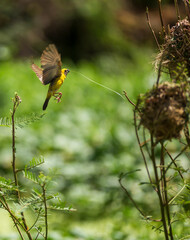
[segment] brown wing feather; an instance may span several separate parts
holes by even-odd
[[[44,84],[43,79],[43,75],[42,77],[43,72],[42,69],[35,64],[33,63],[31,66],[32,69],[36,74],[39,79],[42,83],[43,84]]]
[[[54,44],[50,44],[43,52],[41,58],[41,66],[43,70],[43,83],[46,84],[50,83],[51,81],[57,77],[61,76],[61,65],[62,65],[61,61],[61,57],[56,48]]]

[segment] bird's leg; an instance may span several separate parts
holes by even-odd
[[[60,102],[61,101],[62,93],[60,92],[56,92],[53,96],[56,98],[54,99],[58,101],[56,102]]]

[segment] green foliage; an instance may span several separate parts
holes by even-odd
[[[45,113],[41,114],[34,113],[32,114],[31,115],[26,117],[18,118],[15,119],[15,123],[17,127],[22,128],[31,124],[37,121],[39,121],[43,116],[44,118]]]
[[[7,179],[1,176],[0,177],[0,187],[1,189],[12,190],[16,191],[17,190],[17,186],[16,188],[14,184],[13,186],[13,183],[11,179]]]
[[[38,157],[40,158],[33,158],[29,163],[29,165],[25,165],[25,171],[29,169],[31,169],[39,166],[44,163],[44,159],[43,156]]]
[[[19,180],[28,191],[22,194],[27,198],[23,200],[26,213],[32,209],[35,218],[43,212],[40,200],[42,192],[38,178],[40,171],[54,179],[48,169],[56,169],[55,180],[48,181],[47,197],[51,198],[48,202],[48,209],[52,209],[48,218],[50,225],[49,235],[50,239],[64,238],[76,239],[80,236],[84,239],[94,239],[100,238],[104,240],[115,238],[131,237],[142,240],[150,239],[162,240],[157,232],[152,232],[150,228],[145,227],[144,222],[138,221],[139,215],[123,194],[118,183],[118,175],[122,172],[130,172],[137,168],[142,170],[143,164],[136,141],[132,122],[133,107],[116,95],[87,81],[73,71],[80,72],[96,81],[121,93],[125,90],[132,101],[149,86],[153,84],[152,68],[151,64],[147,65],[147,60],[152,53],[149,49],[142,50],[132,46],[130,51],[134,51],[135,62],[113,55],[107,61],[103,58],[96,61],[96,65],[82,61],[78,66],[74,66],[69,62],[65,61],[63,65],[70,66],[71,73],[65,81],[61,89],[63,93],[62,102],[58,104],[52,99],[45,115],[37,121],[22,129],[18,128],[16,133],[18,166],[28,177],[23,179],[19,173]],[[17,62],[7,62],[1,64],[0,95],[4,104],[1,108],[1,117],[10,114],[8,109],[12,108],[10,99],[16,90],[23,99],[15,118],[21,120],[33,112],[40,116],[43,102],[48,88],[43,86],[32,71],[27,63]],[[127,178],[127,185],[134,197],[143,209],[148,211],[148,215],[153,215],[156,200],[155,196],[150,195],[151,191],[150,185],[146,184],[139,186],[139,181],[148,182],[143,171],[139,171],[133,174],[129,174]],[[12,172],[5,160],[10,161],[11,157],[9,153],[11,144],[9,128],[1,128],[2,132],[1,137],[0,155],[2,160],[2,175],[6,173],[9,179]],[[61,198],[61,205],[56,195],[51,192],[60,192],[64,194]],[[179,147],[175,142],[170,144],[171,149],[178,151]],[[181,226],[176,226],[176,232],[189,231]],[[37,228],[42,232],[44,227],[40,223]],[[33,157],[43,155],[46,161],[42,164],[43,158]],[[56,208],[65,210],[63,215]],[[36,200],[37,208],[31,206]],[[126,229],[126,218],[129,223]],[[18,75],[13,75],[16,70]],[[72,208],[78,210],[73,212]],[[23,84],[25,80],[28,84]],[[54,235],[55,230],[58,235]],[[97,228],[99,233],[97,237]]]
[[[0,118],[0,126],[6,127],[10,127],[11,123],[11,119],[8,117],[4,117]]]

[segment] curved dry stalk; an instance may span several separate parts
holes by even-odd
[[[166,169],[166,173],[171,166],[173,163],[175,166],[176,167],[177,167],[177,163],[176,165],[175,160],[188,148],[188,146],[187,144],[175,158],[172,158],[171,153],[170,155],[166,148],[165,149],[167,153],[171,159],[172,161],[168,166]],[[183,179],[183,177],[180,171],[181,170],[179,170],[181,178]]]
[[[173,240],[173,235],[171,223],[170,212],[168,201],[167,187],[166,174],[165,164],[164,149],[164,145],[162,141],[161,143],[161,150],[160,161],[162,165],[162,174],[163,178],[164,196],[165,202],[166,212],[169,229],[169,231],[170,239]]]
[[[161,23],[163,36],[167,35],[166,34],[163,20],[163,17],[161,5],[161,0],[158,0],[159,12],[160,19]]]
[[[179,170],[177,165],[175,161],[171,155],[165,147],[164,148],[164,149],[170,158],[172,162],[171,163],[169,166],[170,167],[167,167],[165,171],[168,172],[166,171],[170,168],[171,164],[174,164],[177,169],[178,172],[182,180],[184,180],[183,176],[180,170]],[[186,149],[185,147],[184,151]]]
[[[176,0],[174,0],[176,12],[176,14],[179,21],[181,19],[180,14],[178,3],[178,1]]]
[[[162,220],[156,220],[146,216],[138,206],[135,201],[131,196],[126,187],[124,187],[124,185],[122,183],[123,176],[126,174],[121,174],[119,178],[119,183],[121,187],[124,191],[134,206],[142,216],[144,218],[147,220],[150,220],[155,222],[159,222]]]
[[[161,191],[160,187],[158,174],[156,162],[155,153],[155,146],[153,136],[151,133],[151,158],[153,166],[154,173],[156,182],[157,190],[156,188],[159,200],[161,213],[163,225],[165,237],[166,240],[169,240],[168,233],[168,231],[167,226],[165,213],[163,200],[162,198]]]
[[[186,14],[188,18],[189,22],[190,20],[190,13],[188,5],[189,4],[188,0],[183,0],[185,7]]]
[[[129,103],[135,107],[137,106],[129,99],[129,98],[126,92],[127,91],[123,91],[123,92],[125,96],[129,102]]]
[[[148,7],[146,9],[146,13],[147,23],[151,31],[156,43],[159,50],[161,52],[160,44],[159,43],[154,31],[151,25],[149,14]]]
[[[153,181],[152,181],[148,167],[148,166],[144,152],[140,142],[140,138],[139,138],[137,125],[136,116],[136,108],[134,111],[134,123],[136,136],[137,140],[141,153],[141,155],[142,155],[145,166],[148,176],[149,180],[153,187]],[[137,109],[137,106],[136,107]]]

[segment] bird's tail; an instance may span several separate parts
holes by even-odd
[[[47,95],[46,99],[43,105],[43,110],[47,110],[46,109],[48,105],[48,103],[51,97],[51,95]]]

